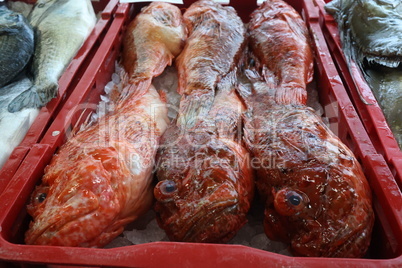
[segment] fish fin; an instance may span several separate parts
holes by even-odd
[[[20,31],[21,30],[15,27],[0,27],[0,35],[15,35],[19,33]]]
[[[214,100],[215,96],[214,97],[214,92],[208,91],[199,90],[195,90],[189,95],[184,94],[181,99],[180,103],[179,112],[177,120],[177,125],[182,126],[187,128],[191,128],[195,126],[197,122],[203,119],[207,116],[213,105]]]
[[[272,97],[274,96],[277,86],[277,81],[275,76],[268,68],[264,67],[263,66],[262,73],[261,75],[257,70],[253,69],[249,69],[245,70],[245,74],[246,76],[250,81],[253,85],[253,89],[254,93],[263,93],[267,94]]]
[[[167,92],[162,90],[158,90],[158,93],[162,102],[167,103],[168,103],[168,101]]]
[[[332,15],[334,16],[335,15],[340,11],[342,4],[342,0],[334,0],[330,2],[325,4],[324,7],[325,11],[326,11]]]
[[[10,113],[14,113],[20,111],[25,108],[39,108],[45,105],[46,103],[41,99],[39,94],[38,93],[34,88],[35,87],[31,87],[31,88],[23,92],[12,100],[9,104],[8,106],[8,110]]]
[[[153,73],[152,72],[153,77],[156,77],[163,73],[167,66],[171,66],[173,62],[174,56],[174,55],[169,52],[165,52],[167,53],[164,53],[164,57],[162,57],[160,61],[158,61],[154,68]]]
[[[117,101],[115,102],[117,103],[116,110],[120,109],[123,106],[128,102],[132,102],[137,100],[147,92],[150,87],[152,82],[152,78],[148,78],[144,79],[138,79],[133,81],[129,81],[123,88]]]
[[[234,90],[237,82],[237,74],[238,70],[239,69],[235,68],[227,74],[219,81],[217,85],[218,91],[223,92],[230,92]]]
[[[279,86],[276,91],[275,96],[275,101],[279,104],[287,104],[306,105],[307,101],[307,92],[306,88],[303,87],[296,83],[287,83],[287,84]]]

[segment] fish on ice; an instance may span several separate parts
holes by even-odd
[[[268,0],[256,10],[249,25],[250,38],[254,38],[256,28],[264,24],[282,26],[276,28],[277,32],[258,46],[251,46],[251,54],[261,62],[271,58],[270,64],[263,64],[257,71],[251,63],[245,72],[248,82],[239,88],[249,109],[244,113],[244,138],[254,163],[260,163],[256,167],[256,185],[265,206],[264,230],[268,238],[288,243],[293,254],[297,256],[358,258],[364,256],[370,244],[374,218],[371,190],[360,165],[353,153],[324,123],[312,108],[305,106],[305,98],[299,98],[305,94],[295,94],[294,88],[301,91],[312,74],[311,60],[296,61],[300,65],[299,72],[289,72],[286,81],[282,79],[283,68],[287,71],[289,65],[293,66],[295,60],[287,55],[302,55],[300,50],[304,51],[308,45],[305,36],[299,34],[306,31],[303,24],[295,23],[291,17],[281,13],[297,12],[281,0]],[[282,45],[275,50],[270,50],[269,54],[261,53],[268,50],[278,42]],[[264,19],[260,20],[260,14],[265,14]],[[266,14],[278,14],[272,17]]]
[[[223,6],[213,1],[202,0],[194,3],[183,14],[189,36],[182,52],[176,60],[179,82],[178,91],[181,96],[178,114],[163,135],[156,158],[158,183],[155,188],[154,194],[157,201],[154,207],[160,227],[165,230],[169,238],[174,241],[199,242],[228,242],[246,222],[246,215],[250,207],[253,196],[254,182],[247,152],[241,140],[241,115],[244,107],[235,90],[237,82],[236,69],[245,46],[245,27],[233,8]]]
[[[133,221],[150,209],[153,201],[153,177],[154,159],[161,135],[168,126],[167,109],[166,104],[151,83],[155,73],[150,70],[145,70],[149,77],[141,77],[137,80],[132,75],[129,79],[120,79],[127,91],[124,97],[116,99],[115,109],[75,135],[62,146],[46,168],[41,184],[34,191],[26,211],[33,217],[25,237],[25,243],[30,244],[72,246],[103,247],[123,231],[125,225]],[[170,49],[179,47],[185,36],[173,40],[170,38],[177,29],[183,27],[181,12],[178,7],[165,3],[152,3],[141,11],[132,22],[123,38],[130,39],[133,31],[146,36],[133,36],[145,40],[155,35],[167,37],[155,41],[149,46],[142,46],[141,42],[132,44],[139,50],[123,50],[122,57],[127,57],[126,53],[139,53],[139,55],[146,55],[159,49],[159,57],[153,57],[150,63],[148,58],[137,57],[133,66],[159,66],[161,71],[171,61],[166,59],[178,52]],[[146,27],[151,27],[155,30],[150,32]],[[127,78],[128,73],[121,76]],[[172,43],[177,42],[177,47]]]
[[[95,25],[96,21],[96,17],[90,0],[38,0],[29,15],[28,20],[34,29],[35,41],[35,48],[31,65],[30,71],[33,78],[33,86],[12,100],[8,106],[9,112],[16,112],[26,108],[39,108],[45,105],[53,98],[57,96],[58,84],[58,80],[70,62],[91,32]]]

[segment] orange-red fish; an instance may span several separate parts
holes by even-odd
[[[137,15],[137,19],[133,20],[127,27],[125,39],[123,41],[123,53],[122,64],[128,75],[129,79],[137,81],[142,79],[146,79],[160,75],[164,70],[167,65],[171,65],[173,58],[177,56],[182,50],[186,39],[186,31],[182,15],[177,7],[167,3],[159,2],[153,2],[142,9],[140,14]]]
[[[176,49],[181,47],[184,36],[172,40],[181,22],[181,11],[173,5],[155,3],[146,8],[134,21],[134,32],[139,33],[133,37],[143,40],[153,39],[153,43],[146,46],[141,42],[133,44],[142,49],[124,50],[122,57],[130,57],[132,52],[147,56],[158,50],[158,57],[134,56],[131,69],[126,65],[130,84],[125,87],[127,91],[115,110],[78,133],[63,145],[46,168],[41,185],[36,188],[27,209],[33,219],[24,238],[27,244],[97,247],[102,247],[122,232],[125,225],[134,220],[151,207],[153,198],[152,175],[154,160],[160,137],[167,127],[168,122],[166,105],[150,82],[171,60],[178,53]],[[130,40],[132,32],[128,32],[124,38]],[[167,40],[163,38],[155,39],[154,35],[165,36]],[[148,66],[140,72],[138,68]],[[151,26],[155,31],[146,30]],[[140,78],[138,73],[145,73]],[[172,42],[178,42],[175,47]],[[153,70],[158,65],[158,71]],[[126,42],[126,47],[130,45]]]
[[[192,4],[183,15],[185,24],[189,35],[182,53],[178,57],[176,61],[179,78],[179,86],[178,91],[182,96],[179,113],[182,115],[178,118],[178,124],[193,127],[197,119],[206,115],[211,107],[214,99],[215,92],[215,88],[220,79],[236,66],[241,55],[244,46],[245,32],[244,24],[233,8],[229,6],[225,7],[211,0],[201,0]]]
[[[254,53],[257,67],[266,66],[277,78],[277,86],[276,97],[279,102],[289,104],[306,104],[307,98],[306,85],[312,81],[313,77],[313,53],[310,45],[308,29],[299,14],[288,4],[281,0],[268,0],[251,14],[251,20],[249,24],[249,44]],[[288,94],[290,90],[293,94]]]
[[[254,191],[254,184],[253,175],[247,152],[241,141],[241,115],[244,108],[233,87],[234,79],[232,74],[219,83],[220,88],[211,109],[204,119],[199,121],[194,129],[182,131],[182,127],[172,124],[163,136],[157,156],[157,176],[159,181],[154,190],[156,201],[155,208],[159,225],[164,229],[171,240],[193,242],[228,242],[246,222],[246,215],[250,207]]]
[[[159,181],[154,190],[156,200],[155,209],[159,225],[164,229],[171,240],[194,242],[225,242],[232,238],[240,228],[244,225],[253,195],[253,178],[247,152],[241,141],[241,115],[244,108],[235,91],[236,77],[234,71],[227,75],[238,64],[245,41],[245,27],[233,8],[224,6],[208,0],[201,0],[191,5],[183,15],[189,34],[185,47],[176,62],[179,78],[179,92],[182,96],[178,118],[171,124],[163,136],[157,155],[157,177]]]
[[[300,78],[310,77],[309,62],[299,62],[298,65],[307,64],[296,72],[288,72],[287,82],[281,81],[282,68],[287,69],[288,63],[292,66],[293,59],[288,55],[299,55],[300,52],[289,53],[292,50],[305,49],[306,43],[294,47],[292,35],[299,36],[300,29],[289,32],[285,27],[278,29],[274,39],[268,39],[259,46],[251,48],[255,58],[263,57],[273,59],[269,64],[261,60],[263,77],[256,71],[247,70],[246,73],[252,85],[251,95],[243,92],[249,109],[245,114],[245,140],[250,151],[256,168],[256,186],[264,201],[265,207],[264,229],[269,238],[289,243],[293,254],[301,256],[353,257],[362,257],[366,252],[370,242],[374,219],[372,204],[371,190],[360,165],[350,149],[326,126],[318,115],[301,100],[299,95],[295,95],[294,87],[301,91]],[[255,14],[269,14],[272,7],[278,7],[280,1],[268,0]],[[266,55],[259,50],[270,46],[279,41],[283,46]],[[259,20],[254,20],[250,25],[251,36],[256,36],[254,24]],[[275,10],[279,18],[283,17],[280,10]],[[271,67],[274,63],[279,63],[279,67]],[[267,21],[267,26],[272,25],[273,21]],[[288,13],[288,6],[283,10]],[[278,98],[278,91],[283,95]]]

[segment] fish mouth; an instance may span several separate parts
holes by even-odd
[[[357,228],[351,228],[346,222],[343,227],[336,230],[328,229],[321,229],[318,227],[311,229],[308,233],[294,237],[291,241],[291,249],[295,255],[299,256],[316,257],[335,257],[350,258],[363,257],[370,243],[370,239],[366,239],[371,235],[373,224],[372,218],[368,217],[365,221],[360,224]]]
[[[46,214],[46,207],[42,214],[32,222],[30,224],[29,228],[25,234],[25,240],[26,244],[59,245],[66,245],[68,239],[58,235],[66,229],[68,225],[74,222],[78,222],[85,217],[96,211],[99,207],[99,203],[94,192],[84,191],[82,194],[75,195],[70,198],[63,207],[53,208],[51,213]],[[77,205],[78,200],[78,204],[84,203],[87,205],[85,206],[73,208]],[[75,235],[72,230],[69,235]]]
[[[357,46],[349,45],[355,54],[355,58],[363,65],[369,67],[373,67],[380,66],[390,68],[397,68],[401,66],[402,60],[402,28],[401,30],[401,36],[400,40],[393,42],[389,40],[389,42],[382,40],[378,40],[374,42],[368,43],[365,45],[359,44],[359,42],[356,42]]]
[[[365,56],[364,59],[364,63],[369,66],[375,66],[377,65],[389,68],[397,68],[401,65],[402,59],[402,57],[393,57],[375,56]]]
[[[386,1],[375,1],[369,0],[362,1],[338,1],[341,11],[329,11],[333,13],[338,12],[338,23],[340,23],[344,37],[344,42],[350,42],[349,46],[357,48],[360,60],[365,61],[367,65],[380,66],[391,68],[397,68],[402,61],[402,6],[400,1],[384,0]]]
[[[51,232],[53,236],[57,234],[57,232],[51,230],[54,229],[59,230],[64,227],[67,223],[62,220],[57,220],[59,221],[54,221],[48,222],[48,223],[36,228],[31,228],[26,232],[25,237],[25,243],[28,244],[38,244],[35,242],[41,239],[39,238],[46,237],[48,233],[49,235]]]

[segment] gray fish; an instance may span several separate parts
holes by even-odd
[[[31,70],[33,77],[33,86],[29,89],[18,96],[9,104],[8,108],[9,112],[15,112],[25,108],[35,107],[38,108],[47,104],[51,99],[57,95],[58,85],[58,80],[71,60],[75,55],[94,27],[96,21],[96,17],[90,0],[39,0],[35,5],[28,18],[29,21],[34,28],[36,44]]]
[[[15,113],[9,113],[7,110],[8,103],[16,96],[31,86],[33,82],[23,74],[15,78],[12,82],[1,88],[0,93],[0,166],[0,170],[8,159],[14,148],[18,146],[24,138],[31,125],[39,113],[39,109],[28,109]]]
[[[5,5],[0,6],[0,87],[1,87],[7,84],[23,70],[29,61],[34,51],[34,36],[32,28],[25,17],[21,14],[8,9]]]
[[[399,0],[333,0],[324,7],[337,21],[343,49],[349,65],[352,60],[359,66],[365,79],[372,90],[397,141],[401,148],[402,142],[402,66],[401,63],[402,59],[402,2]]]

